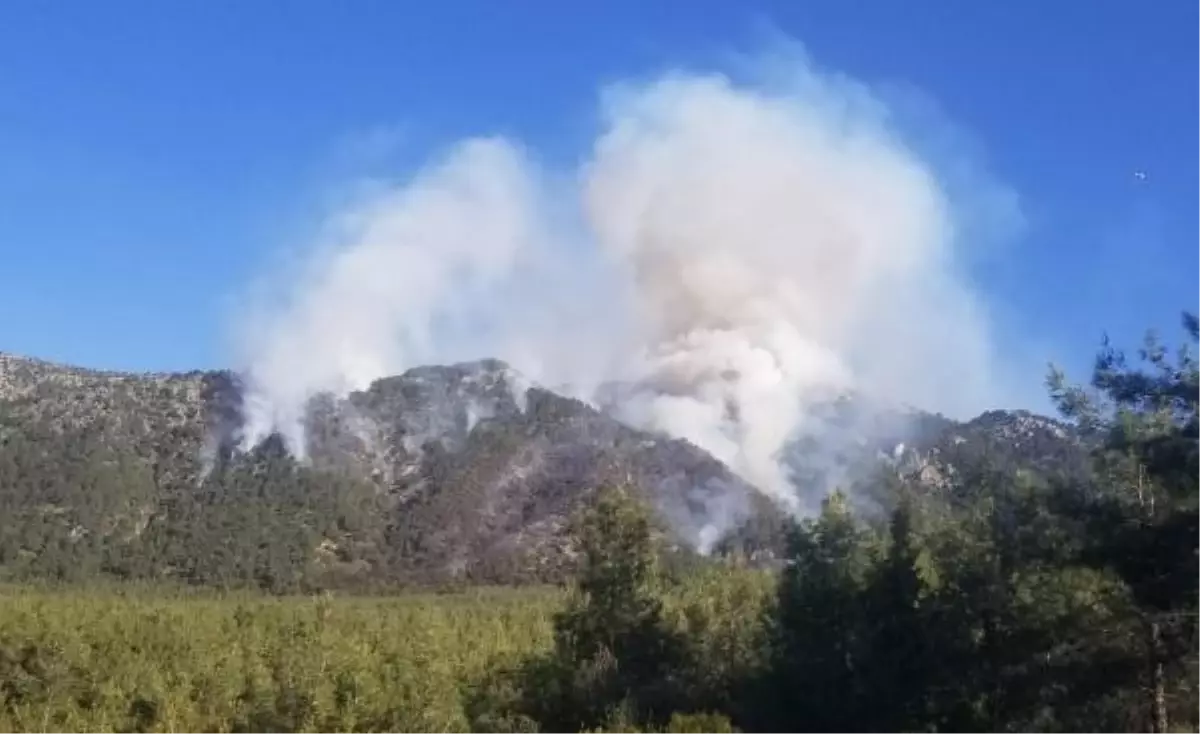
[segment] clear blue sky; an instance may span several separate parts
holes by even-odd
[[[546,151],[574,152],[594,110],[596,88],[605,82],[753,48],[764,22],[803,43],[817,63],[874,83],[908,83],[918,88],[973,137],[994,173],[1019,192],[1029,224],[1023,236],[976,274],[1011,328],[1027,330],[1071,367],[1085,369],[1103,330],[1130,344],[1151,324],[1175,336],[1178,311],[1198,305],[1197,3],[1193,0],[1129,0],[966,2],[960,0],[560,1],[390,2],[183,0],[171,2],[9,0],[0,4],[0,349],[104,368],[183,369],[221,365],[226,299],[244,287],[277,248],[307,231],[322,184],[367,160],[397,173],[430,146],[476,133],[510,133]],[[402,141],[384,161],[362,147],[371,138]]]

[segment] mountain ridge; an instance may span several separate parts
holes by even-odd
[[[416,367],[341,397],[325,394],[311,400],[303,419],[307,448],[303,463],[291,456],[277,434],[247,451],[241,445],[246,390],[238,374],[228,370],[142,373],[93,370],[0,353],[0,497],[10,533],[0,547],[0,573],[14,577],[70,575],[72,563],[120,577],[166,576],[194,583],[253,584],[282,590],[312,586],[465,581],[512,582],[560,579],[571,572],[567,521],[600,485],[625,482],[640,488],[676,547],[770,556],[780,548],[786,525],[784,512],[712,456],[687,441],[638,430],[581,401],[529,384],[500,359]],[[837,407],[793,444],[786,459],[799,490],[816,500],[830,487],[864,480],[889,453],[897,474],[926,472],[945,481],[944,454],[999,450],[992,439],[1008,441],[1022,462],[1035,466],[1046,456],[1071,452],[1068,430],[1052,419],[1027,413],[994,411],[962,423],[929,414],[892,417],[890,431],[871,429],[848,403]]]

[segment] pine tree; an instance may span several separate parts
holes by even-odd
[[[1062,414],[1074,420],[1096,444],[1097,485],[1092,500],[1093,540],[1088,557],[1092,563],[1113,568],[1128,585],[1138,603],[1144,626],[1144,650],[1150,727],[1158,733],[1169,730],[1168,676],[1171,670],[1194,673],[1197,597],[1198,486],[1200,371],[1189,346],[1181,347],[1173,361],[1151,332],[1140,352],[1142,367],[1129,366],[1125,354],[1105,342],[1094,367],[1090,390],[1067,384],[1061,371],[1052,370],[1048,384]],[[1197,318],[1185,313],[1183,323],[1192,343],[1198,340]],[[1187,705],[1181,707],[1195,723],[1194,684],[1187,684]]]
[[[788,563],[780,582],[773,657],[775,708],[774,729],[797,731],[836,731],[864,729],[865,713],[861,706],[868,641],[863,596],[872,563],[872,550],[867,533],[852,516],[845,495],[835,491],[824,503],[819,517],[796,526],[789,542]]]

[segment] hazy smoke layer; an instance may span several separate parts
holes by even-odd
[[[603,130],[575,177],[541,172],[511,140],[465,141],[410,181],[381,191],[341,217],[283,302],[260,311],[245,335],[247,375],[253,390],[248,444],[280,429],[301,452],[300,407],[319,391],[345,391],[424,362],[498,356],[542,382],[606,403],[628,422],[692,440],[788,507],[805,510],[778,462],[779,449],[806,418],[806,402],[847,387],[953,414],[974,411],[1000,400],[986,320],[957,266],[954,209],[932,170],[886,125],[887,111],[860,86],[797,64],[784,84],[740,85],[720,75],[673,74],[645,83],[609,89],[602,96]]]

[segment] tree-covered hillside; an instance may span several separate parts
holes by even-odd
[[[11,579],[164,578],[197,584],[258,587],[272,591],[461,582],[512,582],[563,579],[574,560],[566,531],[567,518],[600,486],[621,481],[637,488],[656,510],[660,528],[685,556],[701,539],[722,554],[743,553],[764,561],[783,549],[785,515],[711,456],[686,442],[635,430],[576,400],[524,384],[510,368],[496,360],[414,369],[341,399],[324,394],[311,401],[304,422],[306,456],[299,462],[276,434],[247,452],[239,447],[245,397],[236,375],[226,372],[149,375],[96,372],[0,355],[0,574]],[[786,457],[800,491],[816,499],[833,485],[852,488],[855,498],[869,498],[879,472],[919,476],[932,493],[947,491],[949,476],[988,455],[1007,468],[1064,469],[1084,456],[1078,441],[1050,419],[1002,411],[962,424],[914,412],[866,425],[851,399],[832,404],[817,433],[797,438]]]
[[[714,459],[690,444],[633,430],[579,402],[538,388],[515,389],[509,368],[496,361],[414,369],[341,399],[323,394],[311,402],[305,421],[307,456],[297,461],[276,434],[246,452],[239,449],[243,393],[236,376],[224,372],[153,375],[101,373],[0,355],[0,573],[10,579],[165,578],[200,584],[256,586],[274,591],[320,588],[364,588],[412,583],[545,581],[564,578],[572,562],[565,532],[566,518],[603,484],[626,480],[644,489],[682,553],[713,515],[712,503],[733,501],[738,510],[726,531],[752,520],[777,535],[730,536],[727,543],[779,547],[782,514]]]

